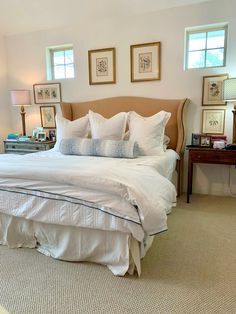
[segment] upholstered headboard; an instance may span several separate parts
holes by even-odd
[[[118,113],[123,111],[125,112],[134,111],[143,116],[150,116],[162,110],[171,112],[171,117],[167,124],[165,134],[169,136],[171,140],[169,147],[175,150],[178,154],[182,154],[184,150],[185,139],[184,124],[184,110],[189,100],[187,99],[156,99],[140,97],[124,96],[122,97],[115,97],[97,100],[85,101],[87,102],[69,103],[65,102],[61,103],[61,109],[64,117],[70,120],[74,120],[87,114],[89,110],[97,112],[108,118]]]

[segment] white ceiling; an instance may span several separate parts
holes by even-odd
[[[95,18],[100,18],[116,16],[133,15],[156,11],[170,8],[180,6],[203,2],[212,1],[214,0],[0,0],[0,33],[3,35],[10,35],[20,33],[30,32],[64,26],[76,23],[76,21],[88,22]]]

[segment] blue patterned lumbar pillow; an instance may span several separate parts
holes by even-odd
[[[62,139],[60,145],[60,152],[65,155],[73,155],[94,156],[98,156],[120,158],[134,158],[138,157],[139,151],[138,145],[135,141],[109,140],[96,139],[78,138],[71,138],[69,139]]]

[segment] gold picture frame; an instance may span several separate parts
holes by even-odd
[[[91,85],[102,84],[112,84],[116,83],[116,57],[115,48],[105,48],[103,49],[89,50],[88,53],[89,75],[89,84]]]
[[[223,81],[228,78],[228,74],[222,74],[220,75],[205,76],[203,77],[202,98],[202,106],[213,106],[218,105],[223,106],[221,105],[226,105],[226,101],[223,100]]]
[[[41,124],[44,129],[51,129],[56,128],[55,116],[56,112],[55,110],[55,106],[40,106],[40,112],[41,120]]]
[[[151,42],[153,43],[136,44],[130,46],[130,54],[131,76],[131,82],[140,82],[157,80],[161,80],[161,42]]]
[[[225,109],[203,109],[202,112],[202,133],[209,134],[224,134],[225,120]]]

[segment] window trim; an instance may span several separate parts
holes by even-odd
[[[217,68],[226,66],[227,45],[228,31],[228,26],[227,22],[222,24],[209,25],[198,27],[190,28],[186,28],[185,31],[185,46],[184,53],[185,51],[184,58],[185,60],[184,65],[184,70],[203,69],[212,68],[216,67]],[[207,54],[205,54],[205,58],[204,62],[205,66],[203,67],[189,68],[188,65],[189,56],[189,52],[191,52],[189,49],[189,37],[191,34],[195,34],[197,33],[206,33],[206,44],[205,49],[193,50],[191,51],[204,51],[206,52],[210,50],[217,49],[224,49],[223,65],[218,66],[216,65],[210,66],[206,66],[206,58]],[[213,31],[217,31],[218,30],[225,30],[224,45],[223,47],[211,48],[207,49],[207,43],[208,33]]]
[[[65,52],[65,51],[69,50],[73,50],[73,58],[74,56],[74,48],[72,44],[66,44],[68,45],[63,45],[47,47],[46,51],[47,59],[47,80],[65,80],[74,79],[75,77],[75,60],[73,63],[69,63],[73,65],[74,71],[74,77],[68,77],[70,78],[65,77],[57,79],[58,78],[55,78],[54,68],[55,70],[54,58],[53,56],[54,52],[61,51]],[[65,68],[66,63],[62,64]]]

